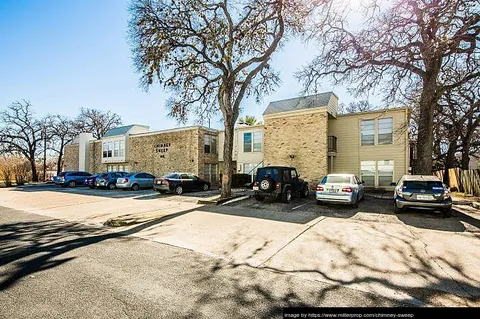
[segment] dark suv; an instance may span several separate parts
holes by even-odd
[[[84,179],[91,176],[92,174],[82,171],[67,171],[59,174],[54,180],[57,185],[61,185],[63,187],[74,187],[77,185],[83,185],[84,181]]]
[[[299,178],[299,175],[294,167],[272,166],[258,168],[257,171],[256,178],[253,187],[255,198],[259,201],[263,201],[267,197],[280,198],[285,203],[289,203],[294,195],[299,195],[302,197],[307,197],[309,193],[308,183]]]

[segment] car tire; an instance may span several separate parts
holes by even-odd
[[[292,198],[292,191],[290,187],[287,187],[281,195],[281,199],[283,203],[290,203]]]
[[[318,200],[316,200],[316,204],[319,205],[323,204],[322,203],[322,201]]]
[[[442,213],[443,218],[448,218],[452,217],[452,210],[450,209],[444,209],[443,208]]]
[[[76,186],[76,182],[75,181],[71,181],[69,182],[68,183],[68,187],[72,188]]]
[[[109,183],[107,186],[108,189],[110,190],[114,190],[116,187],[114,183]]]
[[[140,187],[139,186],[138,184],[133,184],[131,188],[132,190],[137,191],[138,191]]]
[[[182,186],[177,186],[174,190],[175,194],[177,195],[181,195],[183,194],[183,190]]]
[[[305,198],[308,197],[309,193],[309,189],[307,185],[305,185],[302,190],[301,189],[300,196],[301,198]]]
[[[264,201],[265,197],[259,195],[255,195],[255,199],[258,201]]]
[[[208,191],[210,188],[211,187],[207,184],[204,184],[203,187],[203,191]]]
[[[396,214],[400,214],[404,212],[404,209],[403,208],[399,208],[396,204],[395,200],[394,202],[394,213]]]
[[[274,182],[271,178],[267,177],[264,177],[264,178],[260,180],[259,185],[259,189],[262,191],[266,192],[270,192],[271,191],[274,184]]]
[[[355,201],[352,205],[353,208],[358,208],[359,204],[359,202],[358,193]]]

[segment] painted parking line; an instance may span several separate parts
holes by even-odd
[[[302,204],[298,206],[292,208],[292,210],[295,210],[306,205],[311,204],[308,202],[303,204]]]

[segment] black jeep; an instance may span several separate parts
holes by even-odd
[[[289,203],[293,196],[300,195],[300,197],[307,197],[309,193],[308,183],[299,178],[299,175],[294,167],[272,166],[258,168],[255,181],[253,187],[255,198],[259,201],[263,201],[267,197],[280,198],[285,203]]]

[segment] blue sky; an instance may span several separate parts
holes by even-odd
[[[40,115],[55,113],[73,117],[77,114],[80,107],[94,108],[104,110],[112,110],[121,116],[125,125],[134,123],[148,125],[153,129],[165,129],[179,126],[175,120],[167,118],[167,112],[164,106],[166,95],[159,86],[155,84],[147,93],[139,87],[139,75],[134,71],[129,46],[126,38],[129,0],[81,0],[76,1],[44,0],[0,0],[0,109],[6,108],[12,101],[24,99],[31,101],[36,112]],[[299,40],[293,40],[274,56],[273,66],[281,72],[282,83],[273,94],[265,97],[260,105],[251,99],[244,102],[242,115],[253,115],[260,119],[263,112],[269,101],[298,96],[302,86],[293,76],[294,72],[314,56],[315,48],[307,49]],[[332,87],[327,81],[321,91],[333,91],[340,97],[340,101],[348,103],[352,98],[343,87]],[[212,127],[221,128],[222,124],[213,120]]]

